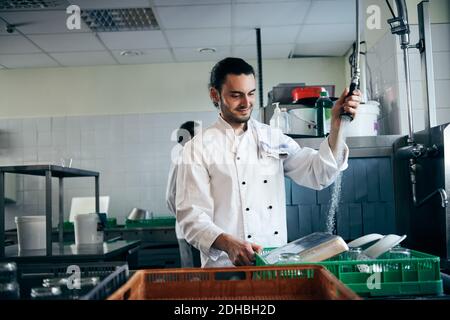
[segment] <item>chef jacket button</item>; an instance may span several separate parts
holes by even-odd
[[[238,160],[240,160],[240,157],[235,158]]]
[[[247,208],[244,210],[248,211],[251,209]]]
[[[267,180],[264,180],[264,183],[267,183]]]
[[[277,235],[278,233],[278,231],[275,231],[274,234]]]
[[[251,235],[248,235],[247,238],[251,238]]]
[[[270,205],[269,204],[268,209],[272,209],[272,206]]]
[[[241,183],[244,185],[247,183],[244,181]]]

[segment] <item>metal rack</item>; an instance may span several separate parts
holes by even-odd
[[[64,240],[63,235],[64,212],[63,182],[63,178],[86,177],[95,177],[95,210],[99,214],[99,173],[97,172],[79,169],[63,167],[54,165],[21,165],[19,166],[6,166],[0,167],[0,258],[5,257],[5,245],[4,241],[5,233],[5,173],[41,176],[45,177],[46,209],[46,256],[52,256],[52,178],[59,178],[59,233],[58,238],[61,246]]]

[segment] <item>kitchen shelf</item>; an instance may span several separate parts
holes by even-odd
[[[0,259],[5,256],[5,245],[4,241],[5,235],[5,205],[6,201],[5,196],[5,173],[39,176],[45,177],[46,181],[45,190],[46,188],[46,255],[51,257],[52,253],[52,178],[59,178],[59,241],[61,246],[64,240],[63,235],[63,226],[64,218],[63,209],[64,205],[63,188],[63,178],[90,177],[95,177],[95,204],[96,212],[99,213],[99,173],[94,171],[85,170],[65,167],[48,164],[40,164],[38,165],[1,166],[0,169]]]
[[[50,257],[46,256],[46,249],[38,250],[18,250],[18,245],[9,246],[5,248],[5,260],[9,261],[13,261],[19,264],[24,263],[28,264],[33,263],[79,262],[96,261],[106,261],[110,260],[119,261],[124,261],[130,250],[139,246],[141,242],[138,240],[133,241],[119,240],[107,242],[97,245],[77,245],[73,243],[65,243],[61,244],[57,242],[52,243],[52,254]]]

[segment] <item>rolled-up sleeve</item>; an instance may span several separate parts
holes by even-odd
[[[333,154],[328,142],[328,138],[323,140],[318,151],[311,148],[301,147],[292,139],[290,137],[286,137],[286,142],[289,146],[290,153],[284,161],[284,167],[285,175],[294,180],[297,184],[318,190],[325,188],[333,183],[339,173],[347,168],[348,164],[347,162],[349,150],[346,144],[344,144],[344,154],[343,161],[339,164]]]
[[[202,160],[201,153],[201,149],[194,143],[195,139],[188,142],[185,146],[183,152],[182,161],[178,167],[176,194],[176,216],[178,222],[187,242],[191,244],[214,261],[219,257],[221,251],[211,247],[219,235],[225,232],[213,223],[214,208],[214,202],[211,195],[210,188],[210,178],[207,169]]]

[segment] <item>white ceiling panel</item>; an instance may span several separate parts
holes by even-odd
[[[26,34],[34,34],[57,33],[62,33],[66,32],[70,33],[79,32],[90,32],[90,30],[82,20],[81,23],[81,30],[69,30],[66,25],[66,21],[69,16],[65,11],[56,11],[44,11],[22,12],[1,12],[0,17],[1,17],[11,24],[25,24],[16,28]]]
[[[165,63],[174,62],[171,53],[169,49],[148,49],[143,51],[142,50],[142,55],[136,56],[122,56],[119,54],[123,51],[112,51],[117,60],[122,64],[136,64],[159,63]]]
[[[159,22],[162,28],[203,28],[226,27],[231,27],[231,5],[205,5],[203,6],[187,6],[165,7],[156,7],[155,11],[157,11],[159,15]]]
[[[354,24],[356,20],[355,0],[341,0],[337,1],[323,0],[314,0],[310,11],[305,19],[305,23],[310,24],[321,24],[350,23]]]
[[[216,4],[230,4],[232,0],[155,0],[153,1],[156,6],[170,6],[189,5],[195,5]]]
[[[100,51],[96,52],[78,52],[56,53],[49,54],[54,58],[61,64],[64,66],[78,66],[101,65],[110,65],[117,64],[115,61],[107,51]]]
[[[69,3],[75,4],[79,6],[81,10],[88,9],[105,9],[126,8],[139,8],[150,7],[150,1],[148,0],[102,0],[69,0]]]
[[[265,27],[261,28],[261,44],[273,44],[294,43],[300,29],[300,26],[283,26],[281,27]],[[256,33],[255,29],[248,29],[238,28],[233,30],[232,36],[234,45],[256,45]]]
[[[55,34],[51,35],[47,34],[43,35],[30,35],[29,38],[45,51],[50,52],[59,52],[82,51],[100,51],[105,49],[92,33],[66,33],[64,34]]]
[[[294,50],[295,55],[314,56],[343,56],[349,49],[353,42],[349,41],[350,42],[330,42],[310,43],[306,43],[298,44],[295,48],[295,52]]]
[[[35,53],[43,52],[31,42],[22,36],[15,35],[13,36],[0,36],[0,54],[16,54]]]
[[[167,30],[166,35],[171,46],[174,47],[199,47],[222,46],[226,46],[231,45],[231,30],[228,28],[213,28],[209,29],[185,29]]]
[[[268,45],[262,46],[261,50],[262,54],[262,59],[287,59],[289,56],[289,54],[293,47],[293,44],[285,44],[283,45]],[[255,46],[236,46],[234,49],[234,56],[241,57],[245,59],[257,59],[257,51]]]
[[[269,3],[247,4],[237,4],[233,6],[233,26],[244,27],[260,27],[269,26],[292,25],[302,23],[310,5],[310,0],[304,0],[306,1],[284,2]]]
[[[12,34],[6,33],[4,24],[0,18],[0,54],[7,68],[57,66],[59,60],[62,65],[69,66],[116,64],[135,64],[198,61],[216,61],[232,54],[246,58],[256,58],[256,36],[255,27],[261,28],[263,59],[287,58],[294,45],[298,55],[338,56],[343,55],[351,45],[355,37],[355,26],[354,0],[127,0],[67,0],[67,4],[71,3],[79,5],[81,9],[103,9],[152,7],[162,30],[115,32],[100,32],[97,37],[82,21],[82,30],[68,30],[66,26],[67,15],[62,5],[56,10],[21,10],[0,12],[0,17],[9,23],[18,25],[18,32]],[[215,54],[200,54],[197,49],[210,46],[218,50]],[[135,50],[143,53],[137,56],[121,56],[120,52],[125,50]],[[41,49],[53,56],[40,55]],[[17,59],[12,59],[13,54],[18,54]],[[28,37],[22,37],[19,33],[24,33]]]
[[[38,67],[57,67],[58,65],[57,63],[45,54],[18,54],[14,55],[0,55],[0,64],[8,68],[17,68]]]
[[[101,39],[108,48],[112,50],[140,49],[145,49],[166,48],[168,47],[165,39],[161,31],[139,31],[133,32],[108,32],[98,33]]]
[[[173,49],[175,57],[178,62],[201,61],[217,61],[222,59],[231,55],[231,47],[217,47],[215,53],[207,54],[202,54],[197,51],[197,48],[175,48]]]
[[[298,43],[316,43],[325,42],[354,41],[356,37],[355,25],[349,24],[335,24],[333,25],[304,25],[301,31],[297,40]]]

